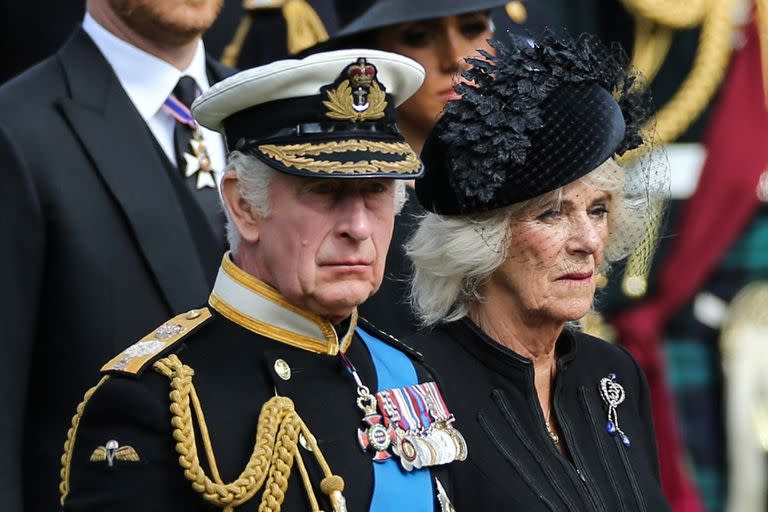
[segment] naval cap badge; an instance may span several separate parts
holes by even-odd
[[[330,88],[325,91],[327,98],[323,103],[328,109],[326,116],[335,120],[360,122],[379,119],[384,117],[387,104],[384,86],[377,80],[377,70],[375,66],[367,61],[365,57],[360,57],[344,69],[337,81],[338,85]]]

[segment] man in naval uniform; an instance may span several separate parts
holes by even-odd
[[[208,305],[174,317],[106,363],[99,383],[85,394],[68,433],[62,463],[61,502],[65,511],[208,510],[298,510],[452,511],[448,497],[447,464],[466,458],[466,445],[420,355],[357,317],[356,307],[379,288],[396,211],[403,205],[405,179],[420,178],[423,166],[395,128],[395,108],[415,92],[423,80],[424,69],[406,57],[372,50],[344,50],[276,63],[242,72],[217,84],[194,103],[193,112],[199,123],[224,134],[231,152],[221,187],[227,215],[230,252],[224,255]]]

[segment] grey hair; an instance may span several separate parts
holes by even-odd
[[[512,220],[524,210],[562,198],[562,188],[537,197],[482,214],[459,216],[445,216],[429,213],[422,217],[418,227],[406,245],[406,252],[414,265],[410,299],[412,307],[423,327],[458,320],[468,315],[470,306],[482,301],[482,287],[505,261],[509,250],[509,231]],[[609,160],[579,180],[591,187],[611,193],[611,209],[608,217],[609,231],[601,271],[606,272],[610,263],[628,255],[627,249],[632,243],[626,239],[626,223],[632,222],[634,211],[624,203],[626,198],[620,193],[626,189],[626,176],[624,170],[610,158]]]
[[[265,163],[253,156],[237,151],[232,151],[229,156],[226,171],[233,171],[236,175],[239,185],[240,194],[252,207],[257,215],[265,218],[269,213],[269,196],[268,192],[270,183],[277,172]],[[236,252],[241,242],[241,236],[229,213],[229,207],[225,202],[226,226],[226,234],[231,253]]]
[[[236,175],[239,184],[240,194],[252,207],[257,215],[263,218],[269,215],[269,187],[273,177],[278,172],[256,157],[237,151],[232,151],[229,156],[225,172],[233,171]],[[241,236],[236,226],[232,221],[228,206],[225,202],[224,208],[226,219],[226,232],[228,244],[232,253],[236,252],[241,242]],[[399,213],[407,200],[404,180],[395,180],[395,213]]]

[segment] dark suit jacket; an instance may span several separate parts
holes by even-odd
[[[0,282],[3,292],[0,302],[0,389],[3,399],[0,415],[0,488],[6,512],[49,512],[57,508],[60,454],[74,408],[106,359],[124,349],[125,340],[140,337],[175,312],[187,309],[208,293],[223,246],[223,228],[215,235],[209,228],[198,251],[187,219],[155,140],[106,61],[88,36],[79,27],[58,53],[0,88],[0,229],[4,241],[0,254]],[[227,72],[211,62],[211,72],[217,80]]]

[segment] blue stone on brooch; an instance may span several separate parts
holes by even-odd
[[[631,442],[630,439],[626,435],[622,433],[620,437],[622,443],[628,448],[631,446]]]

